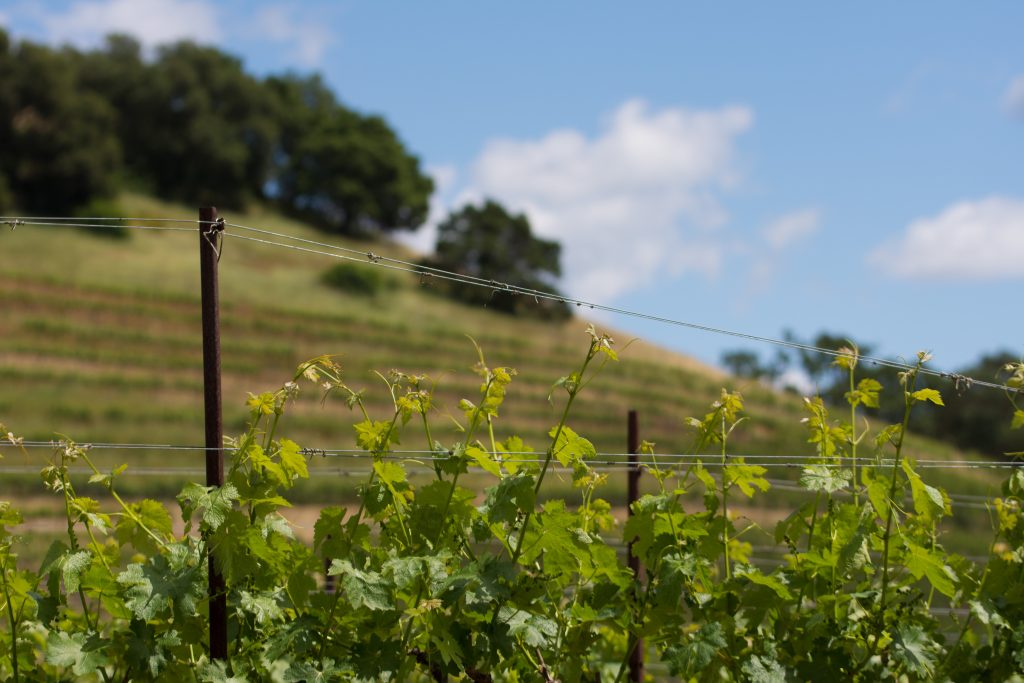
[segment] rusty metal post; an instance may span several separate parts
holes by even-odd
[[[639,498],[639,482],[641,471],[639,464],[639,436],[637,411],[631,409],[628,414],[628,444],[629,462],[627,488],[627,512],[630,517],[633,513],[632,506]],[[644,657],[644,645],[642,639],[638,639],[629,659],[629,679],[631,683],[638,683],[643,681]],[[633,544],[630,543],[627,550],[628,564],[634,574],[638,594],[643,572],[639,558],[633,555]]]
[[[218,271],[219,250],[218,245],[224,226],[218,221],[216,207],[206,207],[199,210],[199,235],[201,278],[201,306],[202,312],[206,466],[206,486],[224,486],[224,466],[219,312]],[[226,660],[228,655],[226,590],[224,578],[216,568],[212,554],[209,558],[208,577],[210,655],[212,659]]]

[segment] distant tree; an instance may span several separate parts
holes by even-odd
[[[0,214],[10,213],[14,206],[14,199],[7,180],[5,176],[0,172]]]
[[[286,76],[268,79],[268,86],[275,94],[280,132],[273,155],[274,169],[270,192],[287,210],[333,231],[351,235],[371,235],[398,230],[415,230],[427,219],[433,180],[421,172],[418,159],[407,151],[395,133],[381,117],[358,114],[339,104],[318,76],[306,77]]]
[[[729,372],[738,377],[763,380],[770,384],[775,384],[784,374],[791,364],[791,358],[782,350],[777,351],[769,360],[762,362],[759,355],[755,352],[743,349],[725,350],[720,357],[723,365]]]
[[[834,364],[834,357],[814,351],[802,349],[796,349],[795,354],[800,366],[807,375],[809,379],[824,390],[829,388],[838,381],[843,381],[845,377],[844,372]],[[852,336],[822,331],[810,341],[803,342],[795,337],[791,331],[787,330],[783,334],[784,339],[791,342],[802,343],[815,347],[836,351],[845,347],[850,347],[852,343],[858,348],[860,355],[870,355],[873,351],[873,346],[869,344],[864,344],[854,341]]]
[[[252,198],[261,197],[269,177],[272,148],[277,132],[271,95],[259,80],[245,73],[239,60],[215,49],[184,42],[161,48],[153,64],[143,62],[138,44],[130,38],[115,36],[109,38],[105,49],[84,55],[83,60],[88,68],[84,83],[116,106],[130,176],[140,179],[156,194],[193,203],[210,203],[239,208]]]
[[[560,259],[561,247],[557,242],[534,237],[527,216],[511,214],[499,203],[488,199],[480,206],[468,205],[450,215],[440,224],[436,253],[425,264],[471,276],[554,294],[559,294],[551,282],[561,274]],[[439,281],[438,285],[457,299],[470,303],[481,304],[506,313],[532,315],[547,318],[561,319],[571,315],[568,306],[561,302],[535,298],[527,295],[516,295],[496,289]]]
[[[77,54],[69,50],[58,51],[24,42],[12,46],[5,34],[0,42],[0,109],[4,113],[0,123],[0,173],[18,205],[27,212],[68,212],[96,197],[111,196],[116,189],[121,163],[120,145],[116,133],[116,115],[110,104],[100,96],[82,90],[79,84]]]
[[[8,34],[0,27],[0,149],[7,150],[11,149],[13,131],[11,125],[15,108],[14,77],[15,67]],[[10,170],[12,164],[8,154],[0,154],[0,212],[9,212],[14,205],[14,200],[7,174]]]
[[[15,204],[29,211],[70,213],[75,207],[98,206],[125,186],[184,202],[241,208],[252,199],[274,199],[287,211],[332,231],[356,235],[371,235],[419,227],[427,217],[433,183],[382,117],[361,115],[341,105],[319,77],[284,76],[260,79],[246,73],[238,59],[214,48],[183,42],[161,48],[153,60],[144,59],[139,42],[125,35],[111,35],[101,49],[83,52],[12,41],[0,30],[0,204]]]
[[[761,365],[759,357],[757,353],[745,350],[730,350],[722,353],[721,362],[729,372],[737,377],[753,379],[760,379],[765,377],[769,374],[767,369]]]
[[[915,427],[918,431],[951,441],[962,448],[974,448],[985,454],[997,456],[1007,453],[1024,451],[1024,432],[1010,429],[1011,408],[1006,396],[999,391],[980,387],[970,388],[966,383],[933,379],[930,384],[941,391],[945,407],[926,406],[915,419]],[[983,355],[978,361],[957,371],[959,375],[977,379],[993,381],[1004,381],[1006,376],[999,376],[1006,363],[1019,362],[1020,358],[1006,350]]]

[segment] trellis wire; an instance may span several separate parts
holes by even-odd
[[[125,221],[198,224],[198,220],[193,218],[144,217],[140,217],[80,216],[75,217],[59,216],[0,216],[0,223],[6,223],[14,221],[25,224],[35,221],[50,221],[69,224],[74,226],[82,221],[103,221],[112,222]]]
[[[705,467],[717,467],[735,465],[742,459],[746,464],[767,467],[805,467],[809,465],[832,467],[843,467],[855,463],[861,466],[890,467],[896,462],[892,457],[881,458],[840,456],[823,459],[817,455],[791,454],[711,454],[657,453],[653,454],[640,454],[639,466],[672,468],[681,465],[687,466],[701,464]],[[376,454],[363,449],[338,449],[304,448],[299,451],[308,457],[368,459],[373,458],[399,460],[448,461],[454,454],[422,449],[409,449],[393,450],[383,454]],[[1024,468],[1024,462],[974,459],[913,459],[915,466],[922,468],[943,469],[984,468]],[[212,449],[196,445],[99,442],[83,442],[74,444],[87,449],[110,450],[190,451],[204,452]],[[497,460],[518,463],[543,463],[547,457],[535,451],[494,451],[478,449]],[[585,459],[588,465],[631,467],[626,453],[608,452],[596,452]],[[60,441],[26,441],[17,444],[29,448],[56,448],[62,446]]]
[[[798,342],[779,339],[660,316],[559,295],[494,280],[489,280],[407,261],[278,232],[226,221],[224,226],[334,250],[359,256],[350,256],[242,235],[225,231],[225,235],[238,239],[325,256],[374,265],[404,272],[515,294],[519,294],[612,313],[665,324],[835,357],[846,355],[840,351]],[[145,230],[186,231],[193,232],[194,228],[117,224],[121,221],[184,223],[195,224],[197,220],[170,218],[70,217],[0,217],[0,222],[13,228],[23,225],[104,228],[112,227]],[[922,367],[920,373],[951,380],[959,384],[997,389],[1007,392],[1018,392],[1018,388],[1002,384]],[[905,371],[914,369],[908,364],[877,357],[861,355],[858,360],[880,366]]]
[[[352,254],[360,254],[361,258],[334,253],[225,232],[230,237],[314,254],[374,265],[417,275],[434,277],[467,285],[487,288],[496,291],[525,295],[622,315],[722,335],[836,357],[847,355],[840,351],[798,342],[778,339],[731,330],[660,316],[559,295],[493,280],[489,280],[375,254],[267,230],[228,222],[227,226],[332,249]],[[1016,393],[1017,388],[1002,384],[922,367],[920,373],[951,380],[969,386],[975,385]],[[859,361],[903,371],[915,369],[908,364],[872,356],[859,355]]]
[[[64,222],[54,219],[45,220],[29,219],[4,218],[0,220],[0,225],[5,225],[13,229],[23,226],[46,227],[65,227],[111,229],[125,229],[159,231],[188,232],[195,234],[196,228],[178,227],[163,225],[151,225],[121,224],[114,222],[99,223],[71,222]],[[154,219],[139,219],[144,222]],[[176,219],[165,219],[170,222]],[[101,219],[85,219],[89,220],[103,220]]]

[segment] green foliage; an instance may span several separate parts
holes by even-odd
[[[983,355],[976,361],[951,373],[953,391],[945,391],[934,406],[922,406],[915,416],[914,432],[948,442],[960,447],[994,455],[1010,454],[1024,451],[1024,440],[1001,415],[1007,399],[997,392],[973,389],[968,378],[992,381],[1002,377],[1012,388],[1013,376],[1011,369],[1021,361],[1017,355],[1005,350]],[[868,414],[892,422],[898,421],[903,415],[903,401],[895,392],[880,400],[882,385],[894,385],[895,371],[877,366],[857,368],[859,379],[856,386],[850,385],[843,362],[829,363],[828,356],[802,349],[792,351],[778,351],[775,356],[763,361],[754,351],[733,350],[722,353],[722,364],[736,377],[766,380],[774,384],[786,369],[796,366],[814,383],[818,394],[828,406],[841,406],[851,401],[870,410]],[[826,332],[820,333],[814,338],[804,342],[787,330],[782,336],[788,341],[804,343],[840,352],[852,350],[857,358],[871,353],[871,346],[856,347],[845,335]],[[932,392],[945,379],[921,378],[924,387],[917,391]]]
[[[1013,430],[1012,424],[1002,418],[1007,398],[997,392],[974,389],[962,381],[957,383],[954,390],[943,392],[944,407],[926,410],[914,429],[956,444],[965,448],[973,448],[985,453],[1000,455],[1024,450],[1024,435]],[[977,362],[959,370],[962,375],[987,380],[1013,381],[1012,371],[1008,369],[1014,367],[1021,358],[1007,351],[984,354]]]
[[[396,283],[376,268],[350,263],[338,263],[325,270],[321,276],[321,282],[330,287],[347,293],[371,297],[395,287]]]
[[[766,377],[770,377],[773,373],[771,368],[763,366],[755,352],[744,350],[730,350],[722,353],[721,362],[729,372],[739,378],[760,379]]]
[[[84,204],[74,209],[73,214],[84,218],[109,216],[114,217],[124,215],[123,209],[115,199],[107,197],[93,197]],[[114,240],[128,240],[131,236],[131,230],[116,222],[104,222],[94,223],[95,227],[85,228],[98,237]]]
[[[28,212],[63,215],[97,197],[110,197],[115,190],[121,163],[122,146],[117,136],[117,116],[112,104],[99,95],[84,88],[81,81],[81,65],[75,52],[66,49],[58,51],[25,42],[11,44],[4,33],[0,45],[0,146],[5,151],[0,160],[0,173],[16,205]]]
[[[557,295],[557,291],[550,282],[561,274],[560,257],[561,248],[558,243],[533,236],[527,216],[511,214],[502,206],[491,199],[478,206],[468,205],[449,215],[440,225],[435,255],[424,264],[495,283],[493,290],[444,281],[430,282],[433,286],[458,300],[473,304],[485,305],[492,309],[511,314],[521,314],[544,318],[563,319],[570,315],[566,303],[502,290],[500,283]]]
[[[64,439],[42,471],[43,483],[67,510],[67,536],[53,544],[38,570],[18,567],[14,531],[23,519],[8,503],[0,503],[0,628],[0,676],[16,680],[366,681],[377,680],[565,681],[624,680],[629,654],[641,639],[675,676],[694,681],[881,680],[1009,680],[1024,673],[1024,472],[1014,470],[992,507],[995,526],[990,558],[982,567],[944,550],[938,522],[954,512],[946,493],[924,480],[901,449],[912,411],[944,402],[937,392],[915,386],[924,357],[901,378],[904,418],[883,433],[876,455],[856,457],[859,414],[879,388],[856,381],[857,351],[838,359],[850,376],[849,421],[833,417],[822,401],[806,401],[808,444],[815,458],[800,480],[813,496],[774,530],[785,559],[773,569],[753,566],[743,535],[753,529],[728,508],[734,495],[755,499],[770,488],[763,469],[728,454],[728,441],[744,419],[741,395],[726,390],[693,425],[697,463],[681,471],[661,468],[652,444],[644,444],[645,465],[657,487],[634,503],[631,517],[620,530],[598,493],[605,482],[592,443],[567,426],[575,400],[605,364],[617,358],[611,339],[592,330],[581,364],[554,384],[561,415],[536,453],[516,437],[497,444],[491,428],[516,373],[508,367],[491,368],[479,352],[479,394],[464,400],[460,441],[444,448],[430,438],[434,386],[427,378],[395,371],[383,377],[392,405],[373,416],[328,355],[308,361],[280,390],[250,395],[248,428],[228,444],[233,454],[224,487],[185,486],[178,498],[185,529],[177,534],[167,510],[156,500],[125,501],[118,492],[123,466],[106,473],[95,468],[87,448]],[[343,395],[360,415],[352,436],[373,463],[357,509],[325,508],[316,524],[312,548],[296,539],[281,512],[295,483],[309,477],[306,451],[277,433],[300,381]],[[229,661],[211,663],[207,653],[207,572],[211,562],[225,577],[231,638]],[[433,481],[421,484],[408,477],[395,445],[425,439],[437,459]],[[552,467],[570,473],[579,497],[569,500],[537,497]],[[111,510],[77,492],[68,473],[85,466],[113,500]],[[470,469],[491,482],[481,500],[457,482]],[[621,539],[646,569],[636,577],[614,547]],[[683,495],[703,491],[704,505],[684,508]],[[932,609],[939,606],[969,615],[938,619]],[[335,580],[333,593],[321,590],[325,574]]]
[[[353,235],[369,235],[397,229],[415,229],[426,220],[434,181],[421,172],[418,159],[407,152],[395,133],[381,117],[361,115],[339,104],[319,76],[299,77],[290,75],[268,78],[264,87],[273,96],[275,116],[279,131],[275,144],[271,176],[272,196],[288,210],[330,230]]]
[[[126,187],[196,204],[241,208],[253,199],[269,199],[323,227],[348,234],[374,234],[395,229],[415,229],[425,221],[433,184],[382,117],[361,115],[340,104],[318,77],[283,76],[260,79],[245,72],[240,60],[217,49],[184,42],[160,47],[154,59],[144,59],[140,45],[130,37],[113,35],[102,49],[81,52],[68,48],[57,50],[23,41],[14,43],[0,30],[0,197],[0,208],[11,203],[31,213],[63,214],[111,196]]]

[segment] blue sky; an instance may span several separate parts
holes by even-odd
[[[918,349],[931,349],[939,367],[953,370],[998,347],[1024,354],[1020,308],[1024,266],[1024,3],[912,2],[837,7],[834,3],[524,2],[215,2],[204,0],[87,0],[28,2],[0,3],[0,24],[22,38],[90,46],[109,30],[133,32],[147,45],[190,36],[237,54],[253,72],[320,71],[348,105],[385,116],[438,180],[434,217],[463,202],[490,195],[529,215],[538,233],[563,241],[564,288],[574,296],[672,318],[771,336],[789,327],[803,338],[824,330],[849,334],[884,354],[910,357]],[[723,349],[741,346],[732,339],[613,317],[608,322],[628,332],[714,363]],[[427,227],[414,240],[429,247],[432,232]]]

